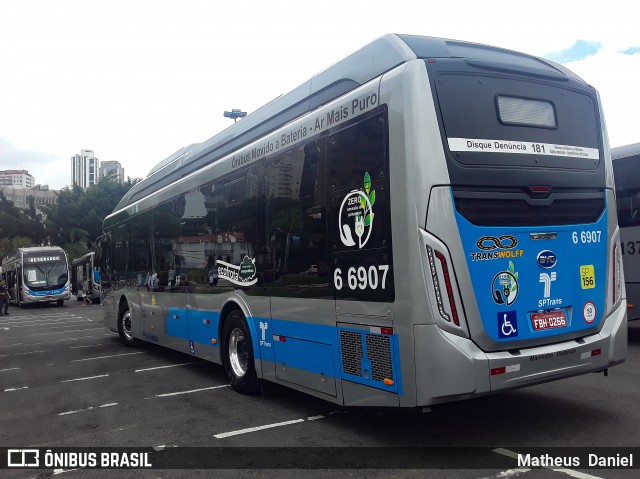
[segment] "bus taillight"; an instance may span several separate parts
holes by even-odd
[[[612,267],[613,269],[612,294],[612,305],[615,305],[621,298],[622,287],[621,282],[621,256],[620,245],[618,241],[613,249]]]
[[[456,326],[460,326],[459,316],[458,315],[449,271],[446,259],[443,254],[436,250],[435,251],[428,247],[427,248],[428,258],[435,290],[436,298],[438,305],[439,312],[443,319],[449,322],[453,321]],[[444,308],[441,291],[435,264],[433,257],[434,253],[436,258],[440,261],[445,284],[446,292],[451,312],[451,318]]]

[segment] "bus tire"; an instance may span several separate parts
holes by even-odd
[[[242,312],[238,310],[234,310],[227,317],[223,329],[223,345],[222,358],[226,374],[229,378],[231,387],[236,391],[242,394],[252,394],[260,391],[260,383],[256,375],[254,355],[252,342],[246,320]]]
[[[57,305],[59,306],[63,306],[64,302],[64,300],[57,300]]]
[[[137,340],[134,338],[133,333],[130,309],[127,303],[125,301],[120,307],[118,315],[118,330],[121,340],[126,346],[131,347],[137,345]]]

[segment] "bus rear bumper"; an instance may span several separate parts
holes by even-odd
[[[518,388],[592,372],[599,372],[625,361],[627,350],[627,337],[626,300],[608,316],[599,333],[558,343],[512,351],[483,353],[471,340],[442,331],[435,325],[416,326],[416,382],[417,405],[422,406],[479,396],[505,390]]]
[[[58,301],[63,300],[68,300],[72,297],[69,292],[67,292],[60,294],[55,294],[43,296],[37,295],[32,295],[24,292],[24,303],[49,303]]]

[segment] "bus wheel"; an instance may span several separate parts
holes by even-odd
[[[244,315],[239,310],[235,310],[230,313],[225,322],[223,330],[224,343],[222,352],[223,356],[223,363],[232,388],[236,391],[243,394],[251,394],[259,391],[260,384],[256,375],[252,342]]]
[[[118,315],[118,329],[120,337],[123,343],[127,346],[134,346],[137,342],[133,335],[131,315],[130,310],[127,303],[123,303],[120,308]]]
[[[63,300],[57,300],[57,305],[59,306],[63,306],[64,302]]]

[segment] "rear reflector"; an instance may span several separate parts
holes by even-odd
[[[369,331],[374,334],[376,334],[389,335],[389,336],[393,335],[393,328],[391,327],[379,327],[369,326]]]

